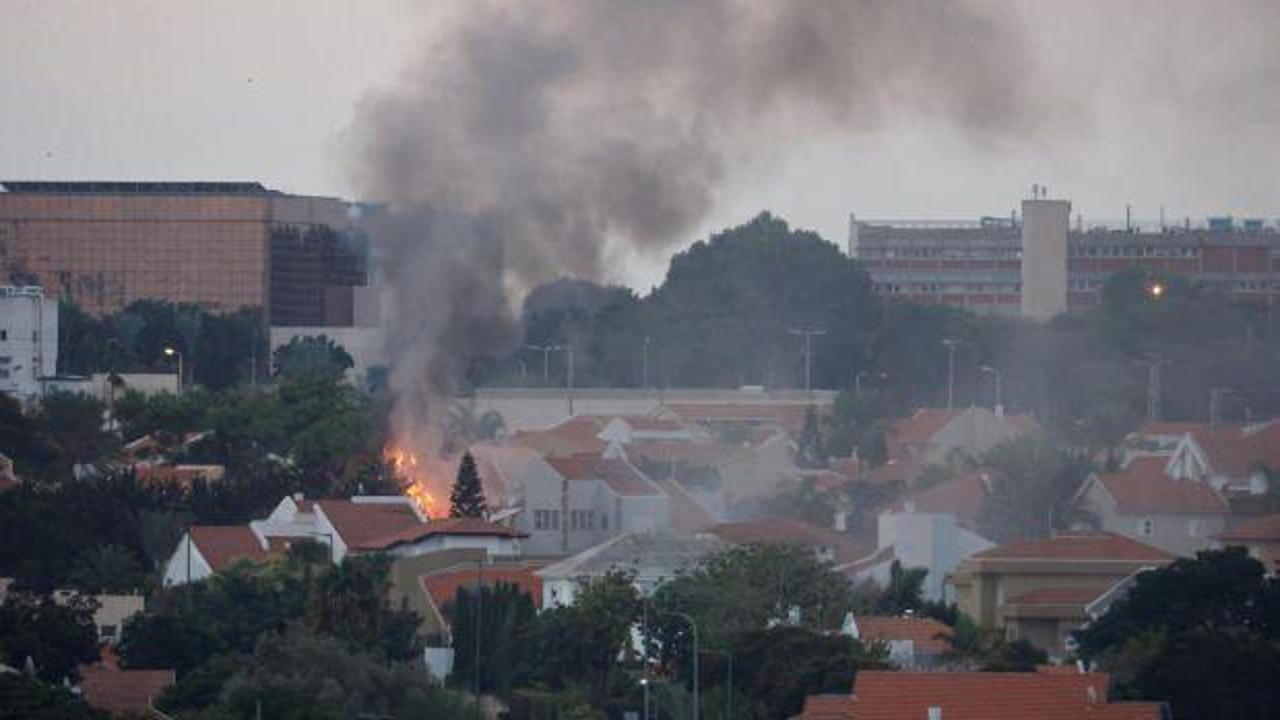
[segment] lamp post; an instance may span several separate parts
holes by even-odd
[[[960,341],[953,338],[946,338],[941,341],[947,349],[948,353],[948,371],[947,394],[947,402],[946,406],[948,410],[952,409],[954,404],[954,367],[955,351]]]
[[[699,720],[700,706],[699,654],[698,630],[695,620],[688,614],[678,611],[665,611],[666,614],[682,618],[689,623],[692,631],[693,645],[693,666],[692,670],[693,678],[693,705],[692,720]]]
[[[180,393],[183,388],[183,353],[173,346],[165,346],[163,349],[164,354],[169,357],[176,357],[178,362],[178,369],[177,388]]]
[[[821,336],[826,334],[826,330],[793,328],[787,331],[790,334],[804,337],[805,341],[804,353],[805,357],[805,387],[806,393],[811,393],[811,365],[812,351],[811,344],[813,336]]]
[[[648,390],[649,385],[649,349],[651,341],[651,337],[646,335],[643,339],[642,360],[642,389]]]
[[[560,346],[550,345],[539,346],[528,344],[525,348],[543,353],[544,361],[544,385],[549,382],[549,356],[552,351],[560,349]]]
[[[980,365],[979,370],[992,376],[994,380],[995,396],[995,407],[998,415],[1003,407],[1002,398],[1002,377],[1000,372],[992,366],[986,365]]]

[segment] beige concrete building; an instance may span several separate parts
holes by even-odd
[[[148,299],[197,304],[216,313],[260,307],[272,325],[351,325],[354,312],[353,287],[366,285],[363,254],[348,203],[332,198],[293,196],[250,182],[56,182],[0,181],[0,270],[7,283],[42,286],[48,295],[73,301],[93,315],[117,311],[135,300]]]
[[[1088,619],[1088,607],[1135,573],[1170,563],[1176,558],[1165,551],[1113,533],[1081,534],[1072,533],[1043,540],[1013,541],[976,554],[960,563],[951,577],[958,608],[984,627],[1002,629],[1007,640],[1025,639],[1056,657],[1064,657],[1069,647],[1068,636]]]
[[[1022,315],[1033,320],[1045,321],[1067,310],[1067,267],[1068,235],[1071,206],[1069,200],[1027,199],[1022,202],[1022,260],[1021,264],[1022,286],[1021,291]]]

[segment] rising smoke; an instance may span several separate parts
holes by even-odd
[[[468,2],[433,21],[434,41],[394,88],[365,98],[354,124],[359,150],[354,174],[366,197],[388,203],[393,215],[384,234],[385,275],[395,294],[393,389],[402,422],[418,428],[431,398],[452,390],[471,356],[502,351],[516,339],[509,309],[516,298],[538,283],[565,275],[596,279],[620,275],[615,266],[630,255],[662,252],[705,218],[723,181],[748,168],[763,169],[789,138],[874,129],[896,112],[943,116],[977,139],[1032,129],[1043,120],[1044,105],[1030,97],[1025,75],[1035,69],[1016,26],[980,5],[929,0],[754,2],[746,0],[558,0],[523,4]]]

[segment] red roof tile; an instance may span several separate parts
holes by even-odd
[[[1121,472],[1098,474],[1097,479],[1116,502],[1120,514],[1167,513],[1201,514],[1208,513],[1228,513],[1229,508],[1225,500],[1209,483],[1187,479],[1173,479],[1166,474],[1164,469],[1169,458],[1160,456],[1135,457]]]
[[[728,542],[741,545],[754,544],[773,544],[804,547],[813,549],[830,548],[834,553],[836,563],[847,563],[866,555],[872,550],[847,534],[796,520],[786,519],[766,519],[762,520],[723,523],[710,527],[710,532]]]
[[[908,501],[914,503],[915,512],[928,513],[953,513],[958,520],[973,523],[978,519],[994,478],[993,472],[988,470],[975,470],[960,474],[950,479],[924,489],[916,491],[893,505],[893,510],[900,513],[904,510]]]
[[[1160,705],[1153,703],[1124,703],[1113,706],[1107,704],[1107,675],[1097,673],[1085,674],[861,671],[856,677],[853,697],[842,717],[857,720],[925,720],[931,707],[940,707],[944,720],[1075,720],[1095,717],[1142,720],[1159,718]],[[824,715],[802,715],[805,719],[841,717],[830,713],[839,707],[837,703],[823,704]]]
[[[883,616],[862,616],[855,618],[860,638],[864,640],[885,642],[911,640],[915,653],[938,655],[950,649],[947,640],[954,633],[950,627],[932,618]]]
[[[326,499],[316,501],[316,505],[328,520],[347,547],[353,549],[376,549],[386,545],[379,545],[383,538],[408,530],[419,528],[426,525],[408,503],[358,502],[347,500]]]
[[[546,456],[566,456],[584,453],[601,453],[606,445],[598,436],[603,427],[601,418],[586,416],[576,416],[568,419],[555,426],[544,430],[522,431],[514,433],[511,440],[513,444],[531,448]]]
[[[754,422],[775,424],[796,432],[802,427],[810,405],[805,403],[673,403],[664,406],[668,410],[687,421],[706,422]]]
[[[1047,560],[1110,560],[1167,562],[1173,560],[1173,556],[1162,550],[1114,533],[1064,533],[1052,538],[1036,540],[1016,540],[984,551],[971,556],[980,559]]]
[[[364,540],[358,549],[369,550],[386,549],[397,545],[417,542],[435,536],[443,535],[496,537],[507,538],[524,538],[526,534],[507,526],[476,518],[444,518],[406,527],[394,532]]]
[[[236,561],[241,560],[260,561],[266,559],[269,553],[255,533],[246,525],[240,526],[191,526],[189,532],[196,548],[209,564],[214,571],[220,571]]]
[[[1261,465],[1280,469],[1280,422],[1272,421],[1256,426],[1202,426],[1192,431],[1191,435],[1208,457],[1209,463],[1215,472],[1231,477],[1244,477],[1252,474]]]
[[[902,458],[906,456],[905,446],[914,446],[926,444],[932,437],[964,411],[933,408],[921,408],[908,418],[896,422],[885,433],[888,455],[893,458]]]
[[[538,565],[498,566],[486,565],[479,569],[473,563],[430,573],[421,577],[420,581],[437,608],[441,609],[445,604],[453,601],[459,589],[464,587],[473,590],[479,582],[491,587],[499,583],[513,584],[530,595],[535,607],[541,609],[542,595],[542,578],[534,573],[542,567]]]
[[[152,703],[165,688],[175,684],[175,672],[171,670],[121,670],[99,665],[83,668],[81,690],[83,698],[90,706],[113,713],[147,713]]]
[[[570,457],[555,457],[547,458],[547,462],[564,478],[569,481],[590,480],[602,481],[620,496],[654,496],[662,494],[658,487],[642,473],[628,463],[619,459],[603,458],[598,455],[585,455],[581,454]]]
[[[843,720],[854,718],[853,711],[854,706],[853,697],[849,695],[811,695],[806,698],[801,716],[802,720]]]
[[[1218,540],[1229,541],[1280,542],[1280,513],[1259,517],[1243,523],[1216,536]]]

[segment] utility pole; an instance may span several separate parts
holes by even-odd
[[[567,392],[568,414],[571,418],[574,414],[574,347],[571,345],[565,345],[557,349],[564,349],[567,353]]]
[[[649,349],[651,341],[651,337],[647,335],[643,337],[642,364],[642,389],[648,390],[649,385]]]
[[[474,673],[476,713],[477,720],[481,717],[481,694],[480,690],[481,680],[481,627],[483,579],[482,573],[483,563],[483,557],[477,559],[477,586],[475,612],[475,646]]]
[[[1162,367],[1171,363],[1158,353],[1152,353],[1144,360],[1135,361],[1135,364],[1146,366],[1148,371],[1147,394],[1148,405],[1147,414],[1148,421],[1159,421],[1162,415],[1162,400],[1161,396],[1162,382]]]
[[[534,345],[525,345],[526,349],[542,352],[544,360],[544,386],[549,382],[549,356],[552,351],[561,349],[561,346],[551,345],[540,346]]]
[[[947,393],[947,401],[946,406],[948,410],[952,409],[954,405],[954,369],[955,351],[960,341],[953,338],[946,338],[941,341],[947,347],[948,355],[948,370]]]
[[[697,625],[693,617],[685,613],[677,611],[666,611],[667,614],[682,618],[689,623],[692,631],[693,647],[692,659],[693,663],[692,673],[693,677],[693,705],[692,720],[699,720],[700,706],[700,693],[699,658],[699,645]]]
[[[822,336],[826,334],[826,330],[793,328],[788,330],[789,334],[804,337],[805,341],[804,353],[805,357],[805,389],[807,394],[811,394],[811,369],[812,349],[811,344],[813,336]]]

